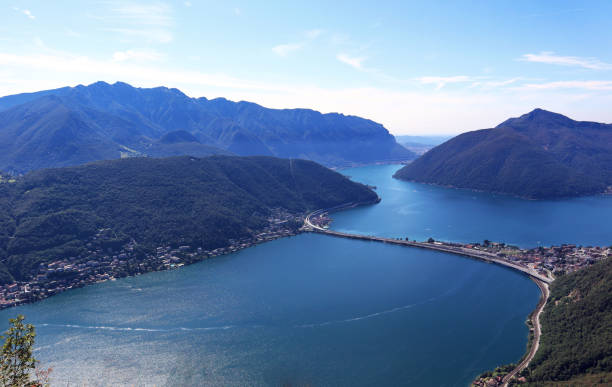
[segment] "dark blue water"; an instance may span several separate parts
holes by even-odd
[[[546,201],[536,201],[467,190],[443,188],[430,185],[400,181],[391,177],[400,166],[387,165],[346,169],[342,172],[357,181],[376,186],[382,201],[378,205],[359,208],[334,214],[333,228],[341,231],[425,240],[430,237],[441,240],[465,242],[481,242],[486,239],[527,247],[567,243],[587,245],[612,245],[612,196],[597,196]]]
[[[154,273],[68,292],[35,304],[1,312],[0,320],[20,312],[38,327],[37,356],[44,364],[54,366],[54,380],[58,383],[104,384],[108,382],[167,385],[381,385],[464,385],[484,369],[519,358],[524,351],[527,331],[523,321],[537,303],[538,288],[525,277],[501,267],[444,254],[310,234],[276,241],[224,257],[170,272]]]
[[[528,333],[524,321],[539,300],[538,288],[525,276],[501,267],[451,255],[377,243],[339,239],[321,235],[306,234],[269,243],[173,271],[153,273],[66,292],[41,302],[0,312],[1,322],[21,312],[38,327],[36,355],[44,366],[54,366],[53,381],[57,384],[212,385],[410,385],[418,386],[467,385],[475,375],[496,365],[516,361],[524,353]],[[558,241],[568,235],[577,243],[596,243],[609,234],[609,220],[601,218],[610,211],[610,203],[601,197],[559,202],[529,202],[510,198],[423,186],[389,179],[395,167],[385,166],[346,170],[354,178],[377,186],[383,201],[377,205],[335,214],[334,228],[421,239],[431,236],[442,239],[461,240],[498,239],[525,245]],[[592,216],[597,225],[574,226],[581,216]],[[541,218],[554,219],[545,226],[532,223]],[[561,223],[574,210],[574,221]]]

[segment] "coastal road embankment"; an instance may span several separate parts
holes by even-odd
[[[515,368],[503,378],[502,385],[504,387],[508,386],[510,380],[528,366],[535,355],[539,347],[541,332],[540,316],[547,302],[549,294],[548,284],[538,280],[533,279],[540,289],[541,293],[541,297],[536,309],[533,313],[531,321],[533,328],[533,338],[531,347],[527,355]]]
[[[432,250],[473,258],[501,265],[521,272],[529,276],[537,285],[541,292],[541,298],[535,310],[532,315],[533,337],[531,348],[522,361],[509,373],[504,378],[502,382],[503,386],[507,386],[510,380],[528,366],[538,350],[541,332],[540,316],[546,304],[549,294],[548,285],[554,280],[550,278],[542,275],[530,268],[507,261],[491,253],[461,246],[460,244],[448,244],[421,242],[364,235],[345,233],[327,229],[317,225],[312,222],[312,218],[329,211],[329,209],[320,209],[309,214],[305,219],[305,226],[311,231],[337,237],[386,243]]]
[[[312,218],[328,211],[321,209],[313,212],[306,216],[305,221],[306,227],[312,231],[315,232],[337,237],[394,244],[409,247],[413,247],[437,251],[459,255],[498,264],[521,272],[536,280],[549,284],[553,280],[541,274],[530,268],[502,259],[496,255],[488,252],[465,247],[458,244],[449,244],[421,242],[367,235],[345,233],[327,229],[319,226],[312,222]]]

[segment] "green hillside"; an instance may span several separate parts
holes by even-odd
[[[60,258],[83,255],[87,249],[86,244],[99,229],[112,229],[113,240],[106,242],[111,249],[113,241],[119,246],[133,240],[144,254],[161,245],[188,245],[207,249],[227,246],[230,239],[249,237],[268,224],[267,219],[272,209],[279,208],[293,214],[300,214],[313,209],[333,206],[348,202],[374,202],[379,199],[372,190],[311,161],[279,159],[270,157],[247,157],[216,156],[206,158],[182,157],[166,159],[135,158],[98,162],[84,166],[43,170],[32,172],[12,183],[0,184],[0,284],[25,279],[35,273],[40,263]]]
[[[462,134],[432,149],[415,161],[399,170],[394,177],[405,180],[509,194],[517,196],[537,199],[599,194],[611,189],[612,183],[612,125],[590,122],[575,121],[559,114],[537,109],[530,113],[506,121],[492,129],[485,129]]]
[[[608,379],[612,370],[612,260],[608,259],[589,267],[559,278],[553,282],[549,301],[542,316],[542,333],[540,347],[529,367],[529,381],[534,383],[566,381],[572,379],[576,379],[595,381],[599,380],[600,376]]]

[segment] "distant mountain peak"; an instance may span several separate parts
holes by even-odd
[[[535,109],[529,113],[507,120],[493,129],[480,130],[464,133],[430,150],[418,159],[404,167],[395,174],[397,178],[435,184],[503,193],[532,198],[547,198],[589,195],[606,192],[612,184],[612,125],[585,121],[575,121],[563,115],[540,109]]]
[[[534,126],[532,125],[545,126],[562,126],[569,127],[573,126],[577,122],[561,114],[545,110],[540,108],[536,108],[530,112],[517,117],[511,118],[496,126],[496,128],[510,127],[517,128],[526,128]]]
[[[520,117],[523,117],[533,119],[541,119],[560,118],[569,119],[569,118],[561,114],[545,110],[540,108],[536,108],[530,112]]]
[[[544,109],[538,108],[536,108],[529,113],[527,113],[528,115],[541,114],[558,114],[548,111]]]
[[[104,81],[98,81],[84,87],[109,87],[112,85]],[[116,84],[118,83],[120,82],[116,82]]]
[[[392,135],[380,124],[359,117],[336,114],[324,114],[310,109],[269,109],[254,103],[245,101],[235,102],[222,98],[212,100],[191,98],[180,91],[163,86],[151,88],[134,87],[124,82],[109,83],[101,81],[90,84],[0,98],[0,151],[0,170],[10,165],[12,170],[21,172],[42,167],[65,165],[121,156],[125,147],[141,154],[169,155],[188,154],[232,153],[242,155],[269,155],[297,158],[307,158],[335,166],[387,161],[403,161],[413,159],[415,155],[397,143]],[[86,126],[92,130],[69,143],[54,142],[50,145],[45,134],[62,130],[67,118],[73,116],[81,122],[70,127],[76,131],[79,126]],[[26,153],[31,161],[26,165],[18,160]],[[48,153],[43,155],[37,150],[47,146]],[[45,99],[40,97],[55,96]]]

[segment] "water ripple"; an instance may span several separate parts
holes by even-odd
[[[82,325],[74,324],[61,324],[44,323],[36,325],[42,327],[59,327],[64,328],[85,329],[98,330],[121,331],[148,332],[164,332],[187,331],[198,331],[221,330],[226,330],[236,328],[240,328],[241,326],[232,325],[190,328],[183,327],[169,328],[153,328],[131,327],[101,326]],[[252,328],[256,328],[261,326],[249,326]]]

